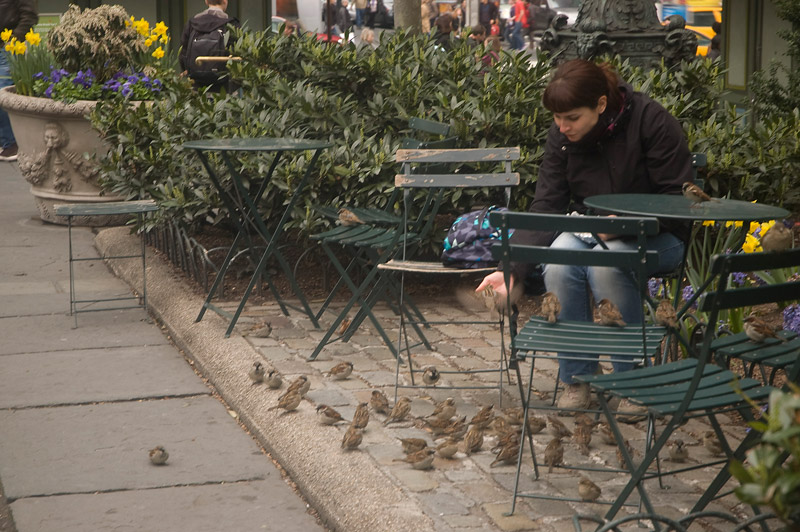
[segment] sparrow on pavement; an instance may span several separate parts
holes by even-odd
[[[673,330],[678,329],[677,313],[672,303],[667,299],[662,299],[659,303],[656,310],[655,317],[656,324],[668,327]]]
[[[763,250],[768,252],[775,251],[783,251],[792,247],[793,243],[793,235],[792,230],[788,228],[782,223],[776,221],[776,223],[765,232],[761,237],[760,243]]]
[[[524,408],[522,407],[511,407],[509,408],[503,409],[503,414],[507,422],[511,425],[519,426],[523,424]]]
[[[270,336],[272,332],[272,327],[270,322],[265,322],[260,325],[256,325],[247,335],[258,338],[266,338]]]
[[[668,456],[671,461],[681,463],[685,462],[689,456],[689,451],[682,439],[674,439],[667,443]]]
[[[354,450],[362,443],[363,435],[362,431],[354,426],[350,425],[346,431],[343,438],[342,443],[340,447],[346,450]]]
[[[585,425],[592,429],[597,425],[597,421],[584,413],[577,413],[574,420],[576,426]]]
[[[355,427],[362,430],[366,428],[369,422],[369,412],[368,403],[362,401],[357,407],[353,415],[352,424]]]
[[[547,419],[548,423],[549,433],[556,438],[572,437],[572,432],[567,428],[565,424],[554,416],[547,415]]]
[[[554,466],[559,465],[563,463],[564,449],[560,438],[556,437],[551,440],[546,447],[544,455],[545,465],[549,466],[548,473],[552,473]]]
[[[527,425],[528,432],[532,435],[538,434],[546,427],[547,423],[545,419],[540,417],[529,415]]]
[[[695,184],[691,182],[685,182],[682,186],[682,190],[683,196],[690,200],[694,204],[712,201],[712,198],[707,194],[699,187]]]
[[[775,329],[769,325],[763,320],[752,314],[743,319],[743,327],[746,334],[750,340],[758,343],[762,342],[767,338],[774,338],[783,342],[787,341],[786,340],[777,336]]]
[[[599,323],[603,325],[624,327],[626,323],[622,318],[622,316],[617,306],[613,302],[606,298],[602,298],[598,304],[598,309]]]
[[[339,327],[338,332],[339,336],[344,336],[350,326],[352,322],[351,318],[347,317],[345,318],[344,318]]]
[[[520,442],[520,433],[515,430],[510,430],[512,431],[507,432],[498,438],[497,442],[491,449],[491,451],[496,453],[504,447],[508,446],[512,446]]]
[[[347,361],[341,362],[332,367],[328,372],[328,376],[335,380],[344,380],[348,378],[351,374],[353,370],[353,366],[352,362]]]
[[[591,502],[597,500],[601,493],[601,489],[593,482],[587,478],[583,478],[579,481],[578,488],[578,492],[580,497],[585,501]]]
[[[575,427],[573,434],[573,440],[577,445],[582,455],[587,456],[589,455],[589,446],[592,436],[592,429],[590,425],[580,424]]]
[[[273,389],[279,389],[282,385],[282,378],[280,374],[277,370],[273,369],[268,372],[268,373],[265,379],[268,388]]]
[[[620,469],[624,469],[627,470],[627,464],[625,461],[621,448],[618,447],[616,451],[616,455]],[[625,439],[624,444],[626,449],[631,458],[632,462],[636,453],[629,441]]]
[[[712,456],[716,457],[724,454],[724,450],[722,445],[714,431],[708,431],[704,433],[702,441],[704,446],[709,452]]]
[[[307,394],[310,388],[310,382],[305,375],[301,375],[291,382],[287,389],[286,394],[296,391],[303,397]]]
[[[169,457],[169,453],[165,449],[164,447],[159,445],[149,451],[149,457],[152,464],[157,465],[165,465]]]
[[[446,459],[452,459],[457,452],[458,448],[459,440],[451,438],[449,438],[436,446],[436,454],[440,457]]]
[[[404,421],[410,412],[411,400],[407,397],[401,397],[394,406],[386,420],[383,422],[384,426],[390,423]]]
[[[461,417],[461,418],[451,421],[449,425],[442,431],[442,435],[459,440],[464,437],[468,429],[468,425],[466,422],[466,416]]]
[[[510,464],[517,461],[519,453],[520,445],[519,440],[515,443],[511,442],[499,448],[494,461],[490,463],[490,467],[494,467],[496,465],[503,465]]]
[[[268,408],[269,411],[277,409],[283,409],[286,413],[295,410],[300,404],[302,400],[302,396],[297,390],[288,392],[280,397],[277,405]]]
[[[370,399],[369,404],[373,411],[379,413],[387,415],[390,413],[391,409],[389,406],[388,397],[380,390],[373,390]]]
[[[434,410],[427,418],[436,418],[448,421],[456,414],[456,407],[454,399],[452,397],[448,397],[443,401],[439,403],[435,406]]]
[[[404,459],[394,459],[394,461],[400,461],[409,463],[413,469],[423,470],[432,468],[434,459],[435,450],[431,448],[424,448],[422,450],[409,454]]]
[[[351,226],[358,225],[365,223],[354,213],[346,208],[340,208],[338,212],[338,219],[341,225]]]
[[[258,361],[256,361],[249,370],[248,375],[254,385],[264,381],[265,373],[265,369],[262,363]]]
[[[348,421],[344,419],[338,411],[329,406],[324,404],[321,404],[317,406],[316,410],[320,423],[327,425],[333,425],[339,422],[344,422]]]
[[[557,318],[561,311],[561,304],[556,295],[552,292],[546,292],[543,296],[541,304],[541,311],[543,316],[552,324],[556,323]]]
[[[441,379],[441,374],[435,366],[429,366],[424,369],[422,375],[422,379],[424,384],[428,386],[433,386]]]
[[[421,450],[429,446],[428,445],[427,441],[421,438],[404,438],[400,439],[403,451],[406,454],[410,454]]]
[[[617,445],[616,440],[610,427],[607,423],[602,423],[599,430],[602,442],[607,445]]]
[[[491,423],[494,416],[493,411],[493,405],[489,405],[484,407],[476,414],[472,418],[470,421],[470,424],[479,428],[484,429]]]
[[[431,418],[426,418],[421,420],[425,430],[427,430],[436,437],[441,436],[445,431],[451,424],[451,421],[448,419],[444,419],[436,417]]]
[[[484,440],[483,429],[474,425],[469,429],[464,437],[464,452],[468,455],[479,452],[481,450]]]

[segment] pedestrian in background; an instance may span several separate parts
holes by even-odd
[[[25,42],[25,36],[39,20],[35,0],[0,0],[0,30],[11,30],[14,37],[21,42]],[[8,115],[5,111],[0,110],[0,161],[11,162],[18,160],[18,148]],[[8,56],[5,50],[0,49],[0,88],[12,85]]]
[[[362,28],[366,20],[367,0],[355,0],[356,14],[356,26],[360,29]]]
[[[434,10],[432,4],[432,0],[422,0],[421,7],[421,21],[422,33],[426,34],[430,33],[431,29],[431,22],[434,17]]]

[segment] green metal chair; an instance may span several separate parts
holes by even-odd
[[[665,423],[640,463],[636,465],[623,445],[622,450],[631,478],[604,516],[611,521],[635,490],[648,513],[654,513],[653,505],[646,489],[646,481],[657,476],[676,475],[696,468],[722,464],[721,470],[690,512],[700,512],[717,497],[730,477],[727,465],[732,459],[743,460],[745,451],[758,441],[759,431],[750,431],[734,450],[729,444],[717,418],[717,414],[736,411],[747,421],[753,420],[752,405],[765,402],[772,388],[754,379],[740,376],[713,362],[713,348],[715,341],[713,331],[706,331],[698,357],[612,375],[582,376],[577,379],[589,384],[596,394],[618,443],[624,440],[608,404],[610,397],[620,397],[645,406],[652,416],[663,419]],[[787,252],[721,255],[712,259],[711,274],[718,278],[717,288],[701,297],[698,309],[709,314],[709,323],[716,323],[721,311],[735,308],[800,299],[800,282],[789,282],[766,286],[729,289],[729,277],[734,273],[800,266],[800,249]],[[677,468],[670,471],[648,470],[675,430],[688,419],[701,417],[708,420],[723,448],[726,457],[711,463]],[[796,377],[800,361],[800,343],[792,341],[794,361],[788,372]]]
[[[399,273],[398,301],[400,320],[397,351],[406,353],[411,384],[400,384],[401,356],[396,359],[395,396],[400,388],[429,387],[416,382],[415,375],[424,372],[424,368],[415,368],[411,351],[414,346],[409,343],[406,327],[410,325],[418,331],[420,325],[451,324],[471,325],[480,324],[496,324],[503,331],[503,313],[495,320],[484,319],[463,321],[450,320],[443,322],[429,320],[412,312],[405,312],[409,297],[405,289],[406,274],[412,273],[438,277],[447,275],[484,274],[496,270],[494,265],[484,268],[467,269],[445,266],[440,262],[414,260],[418,242],[431,231],[435,217],[439,212],[439,204],[444,192],[469,188],[484,189],[487,194],[502,187],[506,207],[510,201],[511,188],[519,184],[519,173],[512,172],[511,163],[520,158],[520,148],[508,148],[460,149],[439,150],[435,149],[397,150],[397,161],[402,164],[402,174],[396,175],[395,186],[403,192],[403,229],[398,253],[391,259],[377,265],[377,269],[390,278]],[[502,402],[503,373],[508,373],[508,365],[502,349],[498,368],[467,370],[438,370],[443,375],[453,374],[472,375],[483,373],[499,373],[498,386],[488,386],[480,383],[457,385],[435,384],[436,389],[499,389]],[[421,199],[425,199],[414,224],[409,221],[410,213],[417,213],[416,203]],[[429,206],[428,200],[432,195],[440,200]],[[441,173],[442,166],[450,166],[450,173]],[[487,167],[501,167],[496,171],[486,171]]]
[[[655,218],[575,216],[530,213],[490,213],[490,222],[501,230],[501,243],[494,246],[493,253],[501,259],[507,287],[510,281],[511,263],[563,264],[624,268],[633,271],[637,282],[643,307],[647,297],[647,268],[658,261],[657,253],[646,249],[646,237],[658,234],[659,224]],[[509,321],[511,340],[511,367],[516,370],[519,390],[526,417],[530,409],[559,410],[556,406],[532,401],[533,379],[536,359],[558,360],[555,352],[598,355],[604,356],[603,360],[631,362],[647,365],[656,354],[661,340],[666,333],[663,327],[646,324],[629,324],[624,327],[610,327],[590,322],[558,321],[553,324],[538,316],[533,316],[518,332],[514,319]],[[588,249],[584,250],[569,250],[516,244],[507,237],[512,230],[585,233],[592,233],[598,242],[602,242],[597,233],[607,233],[635,239],[637,246],[629,250]],[[577,501],[581,499],[544,494],[540,492],[519,492],[519,484],[524,446],[520,447],[511,512],[514,513],[517,497]],[[538,464],[531,436],[523,423],[522,442],[527,438],[533,462],[535,479],[539,478]],[[529,359],[531,364],[527,392],[523,387],[519,363]],[[572,469],[598,470],[596,466],[573,465]]]

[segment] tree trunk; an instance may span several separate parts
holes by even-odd
[[[421,0],[396,0],[394,3],[394,20],[395,28],[408,28],[414,33],[421,33]]]

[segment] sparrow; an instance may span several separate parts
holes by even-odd
[[[466,415],[461,418],[453,421],[443,430],[442,434],[448,437],[456,439],[460,439],[464,437],[466,433],[468,428],[468,424],[466,422]]]
[[[743,320],[743,327],[746,334],[750,340],[758,343],[762,342],[767,338],[774,338],[783,342],[787,341],[786,340],[777,336],[775,329],[766,323],[766,322],[752,314]]]
[[[704,202],[712,201],[712,198],[707,194],[699,187],[695,184],[691,182],[685,182],[682,186],[682,190],[683,196],[690,200],[694,204],[698,204]]]
[[[761,246],[764,251],[783,251],[792,247],[793,243],[793,232],[782,223],[776,222],[773,226],[762,235],[760,240]]]
[[[149,451],[149,457],[152,464],[157,465],[165,465],[169,457],[169,453],[165,449],[164,447],[159,445]]]
[[[515,407],[513,408],[508,408],[503,410],[503,414],[505,417],[507,422],[511,425],[519,426],[523,424],[524,408],[522,407]]]
[[[390,413],[391,409],[389,406],[388,397],[380,390],[373,390],[369,402],[369,404],[373,411],[387,415]]]
[[[286,394],[292,392],[297,391],[302,397],[306,395],[310,388],[310,382],[305,375],[301,375],[291,382],[287,389]]]
[[[276,369],[271,369],[267,375],[265,380],[267,385],[270,389],[279,389],[282,385],[282,378],[280,374]]]
[[[429,366],[424,369],[422,375],[422,379],[424,384],[428,386],[434,386],[440,379],[441,375],[435,366]]]
[[[399,422],[405,420],[410,411],[411,401],[408,397],[401,397],[394,406],[386,420],[383,422],[384,426],[394,422]]]
[[[458,450],[458,446],[459,440],[451,438],[448,438],[443,442],[436,446],[436,454],[440,457],[446,459],[452,459]]]
[[[616,455],[620,469],[627,469],[627,465],[621,450],[621,448],[617,448]],[[625,439],[624,444],[632,460],[636,453],[629,441]]]
[[[400,461],[410,463],[413,469],[423,470],[432,468],[433,464],[435,450],[430,448],[424,448],[424,449],[408,455],[403,459],[394,459],[394,461]]]
[[[503,465],[515,462],[518,458],[520,445],[519,440],[515,443],[510,443],[500,448],[494,461],[490,463],[490,467],[493,467],[497,464]]]
[[[589,446],[592,436],[592,429],[590,425],[580,424],[575,427],[573,434],[573,440],[577,445],[582,455],[587,456],[589,455]]]
[[[400,440],[404,454],[410,454],[416,452],[428,447],[427,441],[421,438],[402,438]]]
[[[341,362],[332,367],[328,372],[328,376],[335,380],[344,380],[348,378],[351,374],[353,370],[353,366],[352,362],[347,361],[345,362]]]
[[[546,447],[544,455],[545,465],[549,465],[548,473],[552,473],[554,466],[562,464],[563,460],[564,451],[561,440],[560,438],[556,437],[551,440]]]
[[[495,433],[499,437],[509,432],[511,427],[506,420],[505,417],[500,416],[496,416],[493,420],[491,424],[493,429]]]
[[[327,425],[333,425],[339,422],[346,422],[339,412],[329,406],[324,404],[321,404],[317,406],[316,410],[320,423]]]
[[[352,322],[352,320],[348,317],[346,317],[342,322],[340,326],[339,325],[338,334],[342,337],[346,332]]]
[[[361,430],[351,425],[350,425],[346,431],[343,438],[342,443],[340,447],[346,450],[353,450],[357,448],[361,443],[363,438],[363,434]]]
[[[448,419],[435,418],[429,419],[422,419],[423,424],[425,429],[432,433],[435,436],[439,436],[443,434],[447,428],[451,425],[451,421]]]
[[[704,446],[709,452],[712,456],[719,456],[723,454],[724,450],[722,445],[714,431],[706,431],[702,440]]]
[[[617,306],[613,302],[606,298],[603,298],[598,304],[599,323],[608,326],[615,326],[624,327],[626,324]]]
[[[482,447],[484,439],[483,430],[482,428],[475,426],[471,426],[464,437],[464,450],[465,454],[469,455],[480,451]]]
[[[669,327],[671,329],[678,329],[677,314],[673,304],[667,299],[662,299],[658,305],[655,314],[655,320],[656,324]]]
[[[264,381],[265,373],[265,369],[261,362],[256,361],[251,368],[248,373],[249,377],[254,384],[258,384]]]
[[[357,407],[353,415],[352,425],[357,428],[362,430],[366,428],[368,424],[369,420],[369,412],[368,403],[362,401]]]
[[[587,478],[583,478],[579,481],[578,488],[578,492],[580,497],[585,501],[591,502],[597,500],[601,493],[601,489],[593,482]]]
[[[493,287],[489,285],[480,292],[480,296],[483,303],[486,308],[490,312],[493,317],[497,317],[497,313],[502,313],[503,306],[505,305],[505,301],[501,301],[501,299],[497,294]]]
[[[527,425],[527,427],[529,434],[534,435],[540,433],[546,427],[547,423],[545,419],[540,417],[534,416],[529,415]]]
[[[607,423],[602,423],[600,426],[600,430],[601,440],[604,444],[609,445],[616,445],[616,440],[610,427]]]
[[[489,405],[484,407],[470,420],[470,424],[477,427],[481,429],[485,429],[491,422],[494,416],[493,411],[493,405]]]
[[[433,412],[427,417],[430,418],[437,418],[442,420],[449,421],[456,413],[456,408],[454,398],[449,397],[436,405]]]
[[[541,304],[541,311],[544,317],[547,318],[548,322],[552,324],[556,323],[557,317],[561,311],[561,306],[560,302],[555,294],[551,292],[546,292],[543,296]]]
[[[597,425],[597,421],[592,418],[584,413],[578,413],[575,417],[575,423],[576,427],[583,425],[588,426],[591,431]]]
[[[271,323],[265,321],[262,325],[255,325],[247,335],[258,338],[266,338],[270,336],[272,331]]]
[[[549,426],[549,430],[550,434],[556,438],[572,437],[572,432],[567,428],[565,424],[555,417],[548,415],[547,418]]]
[[[351,226],[363,224],[364,222],[353,212],[346,208],[340,208],[338,212],[338,219],[341,225]]]
[[[679,439],[675,439],[668,442],[667,447],[669,459],[674,462],[678,462],[680,463],[684,462],[688,459],[689,453],[688,448],[682,440]]]
[[[294,411],[300,404],[302,400],[302,395],[297,391],[290,391],[280,397],[277,405],[268,408],[269,411],[281,408],[286,412]]]
[[[492,452],[497,452],[504,447],[508,446],[512,446],[520,443],[520,432],[514,430],[507,432],[500,437],[499,437],[497,442],[491,449]]]

